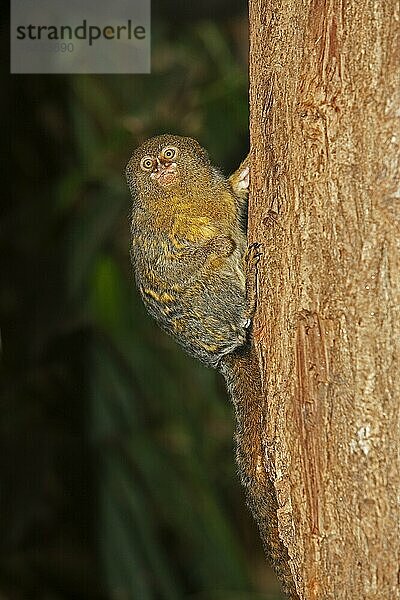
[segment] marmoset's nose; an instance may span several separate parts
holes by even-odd
[[[156,162],[156,163],[153,168],[153,171],[158,172],[160,172],[163,167],[162,162],[161,162],[159,157],[157,157]]]
[[[168,167],[171,163],[172,162],[166,159],[162,156],[158,156],[160,157],[157,157],[157,170],[159,170],[162,168]]]

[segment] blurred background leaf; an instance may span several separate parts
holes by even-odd
[[[145,138],[164,131],[196,137],[207,147],[214,162],[228,172],[237,166],[248,151],[247,3],[216,0],[199,5],[171,0],[169,4],[153,1],[151,76],[12,76],[11,124],[12,194],[5,197],[0,231],[2,284],[0,291],[3,353],[1,365],[2,407],[0,450],[2,481],[2,522],[0,574],[0,599],[71,600],[75,599],[148,600],[263,600],[279,598],[277,583],[265,564],[255,526],[247,511],[234,464],[233,415],[219,376],[187,357],[147,316],[136,292],[129,263],[129,222],[130,200],[122,173],[132,151]]]

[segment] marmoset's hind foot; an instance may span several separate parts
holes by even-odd
[[[245,326],[249,327],[256,308],[257,300],[257,267],[261,254],[261,244],[255,242],[248,246],[243,258],[246,280],[246,296],[247,308],[244,317],[247,321]]]

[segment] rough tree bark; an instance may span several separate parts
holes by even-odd
[[[252,176],[249,212],[250,240],[264,244],[259,273],[259,303],[254,325],[254,341],[262,372],[262,415],[247,424],[263,455],[263,466],[276,494],[279,535],[290,556],[290,567],[300,599],[393,600],[400,597],[399,574],[400,555],[399,372],[399,312],[400,300],[398,175],[400,133],[395,123],[399,85],[396,35],[399,21],[397,0],[250,0],[250,75]],[[256,514],[260,503],[256,498],[252,507]]]

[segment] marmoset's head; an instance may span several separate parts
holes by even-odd
[[[180,188],[187,189],[199,182],[210,172],[210,163],[207,152],[200,145],[197,141],[192,138],[166,134],[149,139],[136,149],[127,165],[125,173],[132,194],[139,194],[159,196],[174,192]]]

